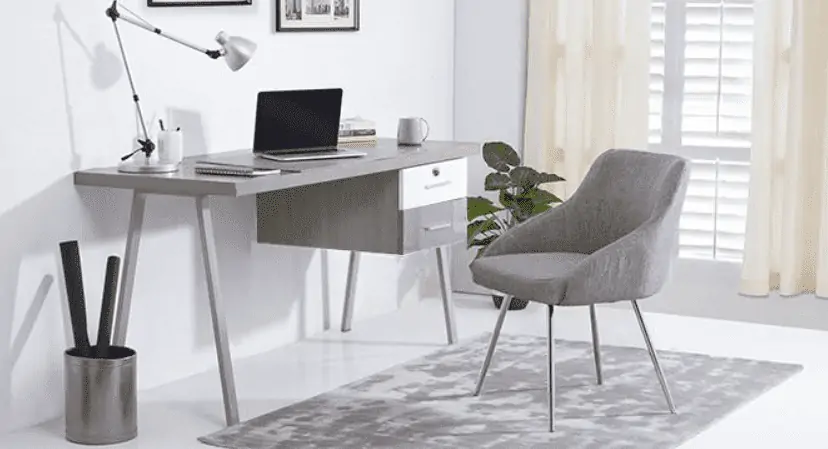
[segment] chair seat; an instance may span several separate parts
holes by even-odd
[[[588,256],[584,254],[570,253],[525,253],[486,257],[475,260],[470,266],[474,282],[480,285],[506,294],[513,295],[520,299],[554,305],[558,305],[564,300],[568,279],[575,267]]]

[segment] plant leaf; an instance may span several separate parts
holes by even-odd
[[[533,209],[532,213],[532,217],[539,215],[552,209],[552,206],[548,204],[538,204],[536,203]]]
[[[495,220],[491,215],[487,220],[478,220],[467,225],[467,243],[470,247],[478,235],[487,232],[502,230],[500,226]]]
[[[529,198],[521,197],[517,197],[515,200],[516,207],[513,209],[513,213],[516,219],[519,223],[524,221],[532,217],[535,206],[535,203]]]
[[[485,191],[493,191],[505,189],[511,186],[510,182],[510,178],[508,175],[501,173],[490,173],[485,180]]]
[[[490,236],[476,240],[469,245],[469,247],[479,247],[484,248],[491,244],[493,242],[499,237],[497,236]]]
[[[500,202],[503,206],[509,213],[511,218],[506,221],[506,225],[509,227],[513,226],[516,222],[521,222],[518,218],[519,213],[519,207],[516,201],[518,197],[507,190],[501,190],[499,198]]]
[[[565,179],[555,174],[545,173],[539,173],[537,183],[539,185],[549,183],[553,183],[565,181]]]
[[[480,233],[499,231],[503,228],[495,221],[494,217],[492,217],[486,222],[482,224],[479,230]]]
[[[540,174],[535,170],[529,167],[521,166],[523,167],[516,167],[511,171],[510,176],[512,183],[516,186],[522,187],[524,189],[530,189],[538,186]]]
[[[467,200],[467,220],[471,222],[482,216],[489,214],[493,214],[502,211],[503,209],[498,207],[489,199],[481,197],[469,197]]]
[[[483,158],[487,165],[496,171],[504,173],[509,171],[511,167],[516,167],[520,165],[520,158],[516,151],[510,146],[503,142],[489,142],[483,145]]]
[[[515,196],[506,190],[500,190],[499,200],[501,204],[504,208],[512,208],[515,203]]]
[[[551,203],[561,203],[562,201],[559,197],[547,191],[542,189],[534,188],[525,194],[526,197],[532,200],[535,205],[540,205],[542,204],[547,205]]]

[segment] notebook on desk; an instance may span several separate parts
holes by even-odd
[[[259,157],[280,162],[292,162],[363,157],[367,153],[357,150],[338,147],[339,131],[343,90],[338,89],[260,92],[258,96],[253,152]]]
[[[195,173],[200,174],[223,176],[232,176],[253,177],[269,175],[282,173],[283,169],[265,169],[252,167],[234,166],[218,164],[201,163],[197,163],[195,167]]]
[[[290,169],[280,167],[273,163],[265,160],[260,160],[248,154],[235,154],[231,155],[206,156],[195,162],[194,169],[197,174],[202,174],[224,176],[235,176],[254,177],[274,174],[287,173],[298,173],[300,170]]]

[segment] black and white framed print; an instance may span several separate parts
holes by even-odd
[[[358,31],[360,24],[360,0],[277,0],[276,15],[277,31]]]
[[[250,5],[252,4],[253,0],[147,0],[149,7],[176,7],[199,6],[227,6]]]

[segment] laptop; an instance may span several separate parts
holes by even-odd
[[[259,157],[280,162],[291,162],[364,157],[367,153],[349,149],[337,148],[343,93],[343,89],[319,89],[317,90],[304,90],[260,92],[258,96],[253,152]]]

